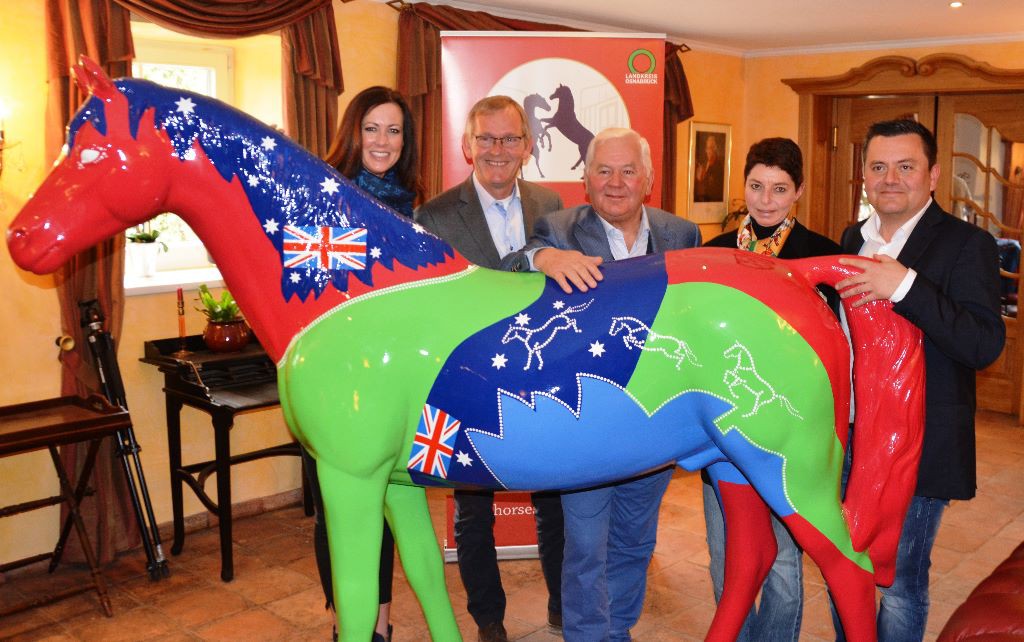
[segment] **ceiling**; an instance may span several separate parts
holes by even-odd
[[[431,0],[436,3],[495,13],[505,16],[565,24],[594,30],[666,33],[670,40],[684,43],[695,49],[715,50],[748,55],[763,55],[795,51],[855,49],[1015,40],[1024,42],[1024,0],[964,0],[964,7],[952,9],[946,0],[548,0]]]

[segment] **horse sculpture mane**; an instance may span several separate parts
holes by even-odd
[[[835,283],[850,272],[831,257],[785,262],[730,250],[686,250],[605,265],[605,281],[591,293],[567,295],[541,275],[500,273],[471,266],[447,244],[383,207],[271,128],[209,99],[132,80],[110,81],[95,64],[85,60],[75,77],[94,94],[72,121],[65,156],[10,226],[7,244],[17,265],[42,273],[52,271],[75,252],[165,210],[179,213],[203,239],[248,319],[278,365],[282,408],[290,429],[316,457],[324,499],[342,640],[366,640],[376,619],[376,574],[385,508],[406,570],[435,640],[459,639],[454,618],[421,484],[535,490],[583,487],[628,477],[673,461],[690,470],[707,466],[727,518],[726,585],[708,639],[734,639],[776,553],[767,517],[773,509],[820,568],[831,588],[849,640],[874,640],[874,582],[891,582],[898,535],[914,484],[922,427],[923,361],[919,332],[884,303],[846,309],[854,347],[858,406],[854,464],[845,502],[838,501],[849,404],[849,347],[838,324],[812,286]]]

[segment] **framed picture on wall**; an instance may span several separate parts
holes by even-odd
[[[730,173],[731,125],[690,122],[688,201],[688,218],[695,223],[720,223],[727,212],[729,177]]]

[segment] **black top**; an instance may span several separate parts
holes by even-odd
[[[779,254],[779,258],[786,259],[793,259],[838,254],[842,253],[839,244],[824,236],[809,230],[798,221],[794,221],[794,225]],[[738,229],[722,234],[705,243],[704,247],[723,247],[737,249],[737,243]],[[758,238],[765,238],[771,234],[777,226],[765,228],[754,222],[754,227]]]
[[[794,225],[780,251],[778,258],[785,259],[795,259],[838,254],[842,253],[840,245],[828,238],[809,230],[798,221],[794,221]],[[722,234],[705,243],[704,247],[720,247],[737,249],[738,228]],[[838,317],[840,300],[834,289],[826,286],[822,286],[818,289],[825,295],[829,305]],[[767,238],[778,226],[766,228],[754,223],[755,232],[759,238]]]

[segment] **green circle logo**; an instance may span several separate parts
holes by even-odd
[[[641,48],[634,51],[629,56],[627,64],[630,72],[634,74],[647,73],[652,74],[655,72],[656,64],[654,54],[649,50]],[[635,66],[635,61],[638,56],[642,56],[647,58],[649,62],[648,66],[649,68],[645,71],[639,71]]]

